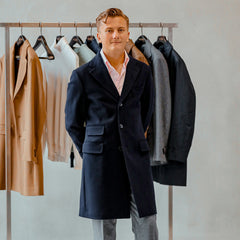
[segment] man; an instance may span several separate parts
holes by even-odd
[[[98,33],[97,34],[98,41],[102,44],[102,49],[93,60],[73,71],[68,87],[66,107],[66,128],[83,158],[80,204],[80,216],[93,219],[94,240],[100,240],[107,239],[112,240],[116,239],[116,218],[132,218],[132,228],[136,240],[158,240],[158,232],[156,222],[156,209],[153,183],[149,157],[149,148],[144,134],[152,117],[154,97],[153,81],[150,68],[145,64],[128,56],[124,49],[129,37],[129,19],[120,9],[112,8],[101,13],[96,20]]]

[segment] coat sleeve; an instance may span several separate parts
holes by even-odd
[[[81,156],[82,154],[82,145],[84,140],[85,134],[85,125],[84,127],[85,116],[86,102],[85,95],[82,83],[76,71],[77,70],[73,70],[70,80],[68,84],[67,94],[67,98],[65,108],[65,125],[66,129],[73,141],[77,148]]]
[[[29,91],[27,91],[29,102],[29,107],[30,107],[28,116],[26,119],[26,126],[28,126],[27,130],[24,134],[25,136],[25,141],[24,154],[23,158],[27,161],[33,161],[38,164],[38,159],[42,154],[42,144],[41,140],[44,126],[46,118],[46,113],[45,94],[43,84],[43,76],[42,72],[41,63],[37,57],[29,61],[28,70],[28,75],[27,73],[28,79]]]
[[[186,66],[184,62],[179,55],[176,55],[173,64],[174,64],[172,70],[174,70],[175,78],[175,84],[172,83],[172,90],[174,89],[172,98],[173,100],[173,106],[171,126],[170,131],[169,142],[168,146],[167,157],[169,161],[175,161],[183,163],[186,163],[188,154],[191,146],[194,131],[195,119],[196,97],[194,88],[192,83]]]
[[[154,100],[155,96],[154,91],[154,86],[152,74],[150,67],[146,66],[147,71],[143,74],[146,76],[145,79],[145,83],[143,92],[141,98],[141,114],[144,132],[146,131],[150,123],[152,117],[154,106]]]

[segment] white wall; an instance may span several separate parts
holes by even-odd
[[[76,1],[72,0],[64,1],[33,1],[27,0],[15,1],[0,0],[0,22],[75,22],[94,22],[99,12],[111,7],[120,7],[129,17],[131,22],[179,22],[179,28],[174,30],[174,47],[184,60],[187,66],[195,88],[197,97],[197,104],[196,125],[193,143],[188,160],[188,187],[174,187],[174,240],[239,240],[240,228],[240,158],[240,110],[239,106],[240,98],[240,52],[239,48],[240,28],[240,0],[215,0],[209,1],[179,0],[117,1],[113,0],[97,1]],[[16,193],[12,192],[12,224],[13,240],[55,240],[85,240],[92,239],[91,221],[78,216],[81,171],[70,169],[68,165],[61,163],[53,163],[44,158],[45,196],[39,197],[24,197]],[[158,225],[161,240],[168,240],[168,234],[167,187],[155,184],[157,206],[158,210]],[[130,219],[118,220],[117,231],[118,239],[128,240],[133,239]],[[5,239],[5,226],[6,222],[5,213],[5,191],[0,191],[0,239]],[[59,29],[42,29],[50,46],[59,33]],[[40,30],[23,28],[23,34],[34,44]],[[143,29],[145,35],[153,42],[162,31],[159,29]],[[11,45],[16,41],[20,33],[20,28],[12,28],[11,33]],[[0,55],[4,55],[4,31],[0,28]],[[69,39],[75,34],[75,29],[62,29],[63,34]],[[140,34],[140,29],[131,29],[131,35],[134,41]],[[89,29],[78,29],[78,33],[84,39],[89,33]]]

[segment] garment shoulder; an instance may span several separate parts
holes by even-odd
[[[153,61],[158,61],[161,60],[159,61],[165,60],[165,58],[162,52],[155,47],[153,45],[151,48],[151,53]]]
[[[40,60],[38,56],[32,47],[30,47],[32,46],[28,47],[27,52],[27,61],[30,63],[36,63],[36,64],[41,66]]]
[[[78,81],[82,82],[89,77],[87,77],[89,73],[88,67],[89,63],[85,63],[87,64],[84,64],[72,71],[71,80],[72,81],[77,82],[75,81],[80,82]]]
[[[172,57],[174,60],[176,64],[184,64],[185,66],[185,62],[184,61],[178,53],[179,52],[176,52],[173,48],[172,53]]]
[[[146,71],[148,71],[150,68],[148,65],[143,62],[131,57],[130,60],[132,61],[132,65],[133,64],[140,69]]]

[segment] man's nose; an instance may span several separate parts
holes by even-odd
[[[119,36],[119,35],[118,31],[114,31],[113,34],[113,38],[118,38]]]

